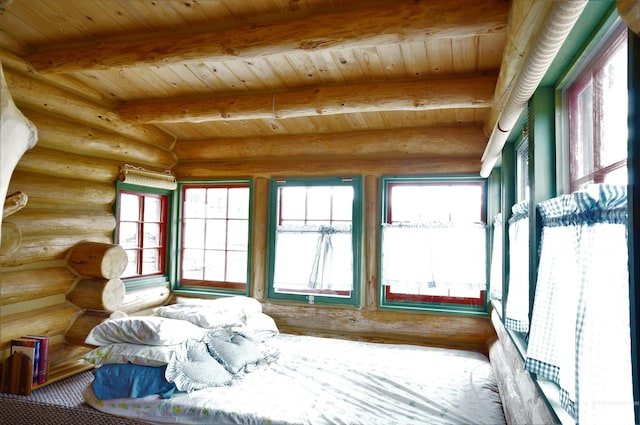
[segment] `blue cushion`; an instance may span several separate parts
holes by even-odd
[[[159,394],[164,398],[169,398],[176,390],[175,384],[167,381],[165,377],[166,365],[160,366],[145,366],[128,363],[129,364],[107,364],[100,367],[94,372],[95,378],[92,384],[93,391],[97,399],[102,400],[117,398],[125,398],[129,397],[136,398],[155,394]]]

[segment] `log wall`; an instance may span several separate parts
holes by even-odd
[[[19,45],[3,45],[4,39],[0,41],[0,57],[9,89],[17,106],[37,128],[39,137],[37,145],[21,158],[10,180],[8,193],[21,192],[27,195],[28,201],[24,207],[3,219],[3,226],[17,230],[3,235],[3,244],[11,244],[12,248],[0,252],[0,362],[8,356],[11,339],[27,334],[48,335],[52,344],[50,357],[54,380],[79,371],[78,360],[89,348],[82,345],[89,326],[111,316],[109,310],[127,304],[129,313],[145,307],[136,294],[126,294],[118,277],[84,277],[67,264],[67,259],[75,245],[86,242],[111,244],[116,223],[113,208],[115,197],[115,182],[121,165],[125,163],[170,170],[177,160],[171,149],[174,143],[173,137],[152,127],[127,123],[119,118],[111,102],[76,81],[55,77],[44,80],[23,60]],[[156,290],[145,298],[158,305],[165,300],[169,292],[167,287]],[[84,315],[94,309],[100,313]]]

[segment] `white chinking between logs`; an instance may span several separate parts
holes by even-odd
[[[0,221],[4,216],[4,205],[9,185],[10,180],[14,170],[24,153],[35,146],[37,142],[37,130],[34,124],[24,116],[14,103],[4,76],[1,61],[0,64],[0,78],[1,82],[0,97]],[[0,245],[2,245],[1,238],[1,229],[0,232]]]

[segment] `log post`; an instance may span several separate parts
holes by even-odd
[[[68,265],[78,274],[84,276],[108,279],[118,278],[125,271],[128,261],[127,254],[121,246],[117,245],[92,242],[82,242],[75,245],[71,250],[68,256],[67,261]]]
[[[67,295],[67,299],[79,307],[84,309],[101,310],[112,312],[120,309],[124,301],[125,295],[125,287],[123,282],[118,278],[111,279],[93,278],[89,278],[80,280],[72,291]]]

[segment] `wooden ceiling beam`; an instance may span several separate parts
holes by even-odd
[[[456,78],[441,80],[427,80],[316,87],[279,93],[263,93],[214,98],[184,99],[139,102],[124,104],[117,109],[123,120],[147,124],[152,123],[165,123],[248,120],[256,119],[273,120],[299,117],[389,111],[418,111],[440,109],[490,107],[497,75],[482,75],[474,77]]]
[[[184,34],[167,34],[154,38],[100,41],[64,47],[44,46],[28,57],[35,68],[41,73],[69,72],[118,68],[152,66],[173,63],[227,60],[237,58],[261,57],[295,51],[313,52],[334,49],[373,47],[406,41],[423,41],[436,38],[456,38],[505,31],[509,3],[503,0],[478,1],[456,0],[421,1],[405,0],[397,2],[376,3],[372,6],[313,14],[301,18],[297,16],[290,20],[248,25],[218,31]]]

